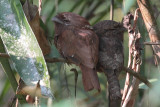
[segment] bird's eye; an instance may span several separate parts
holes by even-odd
[[[65,22],[69,22],[69,20],[67,19],[62,20]]]

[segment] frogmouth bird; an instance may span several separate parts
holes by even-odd
[[[91,29],[89,22],[84,18],[76,14],[68,12],[62,12],[64,13],[60,13],[53,18],[52,20],[55,24],[55,30],[54,41],[55,45],[59,52],[62,56],[64,58],[70,62],[79,66],[82,72],[82,78],[84,89],[87,91],[94,89],[100,90],[100,86],[96,70],[96,66],[98,61],[98,55],[99,41],[98,37]]]
[[[118,79],[119,74],[122,69],[123,65],[124,58],[123,51],[123,34],[124,30],[125,30],[121,24],[114,21],[108,20],[103,21],[99,22],[93,26],[93,29],[98,36],[99,38],[99,60],[97,65],[97,69],[100,71],[104,72],[107,78],[109,87],[109,106],[112,107],[120,107],[121,96],[119,80]]]

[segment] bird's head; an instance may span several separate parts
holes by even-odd
[[[60,13],[53,18],[52,21],[55,22],[56,25],[59,24],[57,25],[70,26],[70,25],[76,27],[81,27],[81,28],[86,26],[90,26],[89,22],[84,18],[79,15],[75,14],[76,13],[66,12],[62,12],[64,13]]]

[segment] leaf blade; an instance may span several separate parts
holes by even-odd
[[[0,35],[2,39],[7,51],[10,56],[13,63],[14,67],[26,85],[30,86],[35,85],[40,81],[41,94],[48,97],[52,97],[53,99],[53,96],[50,89],[50,84],[48,71],[42,52],[34,35],[32,31],[22,10],[23,10],[19,0],[1,0],[0,3],[0,14],[4,14],[0,16]]]

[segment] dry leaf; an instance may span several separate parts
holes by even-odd
[[[28,2],[30,1],[26,0],[25,4],[23,5],[23,9],[29,23],[36,37],[42,51],[44,55],[49,54],[51,50],[51,49],[47,40],[45,34],[44,30],[41,28],[40,23],[40,18],[38,10],[38,7]]]
[[[40,86],[38,81],[37,85],[30,86],[26,85],[22,79],[20,79],[19,82],[19,84],[17,88],[16,93],[17,94],[29,95],[33,97],[38,96],[39,97],[43,97],[41,93],[41,91]]]

